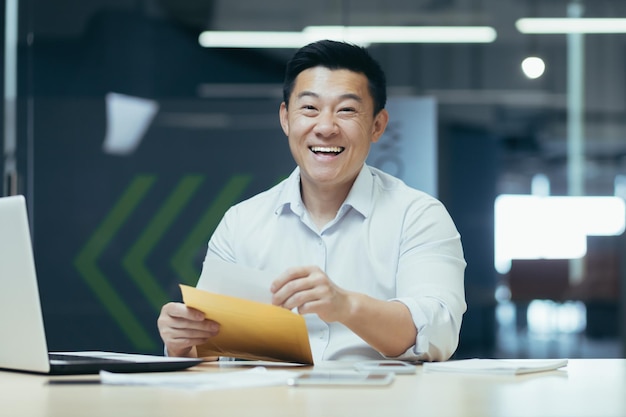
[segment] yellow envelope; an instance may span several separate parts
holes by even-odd
[[[180,286],[184,302],[188,306],[204,312],[207,318],[220,323],[220,332],[207,343],[197,347],[199,357],[222,356],[253,360],[263,360],[293,362],[307,364],[313,364],[306,323],[303,317],[286,309],[272,305],[209,292],[181,284]]]

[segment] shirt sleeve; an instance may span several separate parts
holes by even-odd
[[[236,207],[234,206],[227,210],[211,237],[209,241],[206,257],[216,257],[229,262],[236,262],[235,250],[234,246],[236,243]]]
[[[397,359],[431,361],[441,361],[449,359],[458,346],[462,317],[466,309],[464,286],[464,272],[466,267],[459,233],[448,213],[441,203],[434,200],[427,209],[418,214],[409,212],[405,221],[405,232],[402,240],[397,275],[397,301],[401,302],[409,309],[417,331],[416,344]]]
[[[202,270],[196,286],[200,288],[204,287],[204,282],[210,278],[207,274],[204,266],[204,262],[210,258],[217,258],[229,262],[235,263],[236,261],[233,248],[233,243],[236,239],[233,239],[233,234],[236,229],[234,220],[234,208],[231,207],[222,218],[209,241],[203,264]]]

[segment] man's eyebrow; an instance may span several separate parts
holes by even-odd
[[[339,98],[343,100],[350,99],[360,102],[364,102],[363,101],[362,97],[356,94],[352,93],[347,93],[339,96]],[[321,97],[318,94],[311,91],[303,91],[298,94],[296,98],[300,99],[304,97],[310,97],[317,98]]]
[[[319,98],[319,95],[313,92],[309,91],[302,91],[304,92],[300,92],[297,96],[298,99],[305,97],[310,97]]]
[[[359,102],[363,102],[363,101],[362,97],[356,94],[351,93],[347,93],[340,96],[341,99],[351,99]]]

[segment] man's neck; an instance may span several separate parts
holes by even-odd
[[[330,187],[325,187],[314,184],[308,184],[301,181],[301,194],[303,202],[311,218],[320,231],[324,226],[335,218],[339,209],[344,202],[352,186],[353,182],[341,187],[334,186]]]

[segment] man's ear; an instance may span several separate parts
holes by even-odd
[[[288,113],[287,106],[285,102],[282,102],[279,109],[279,116],[280,122],[282,129],[286,136],[290,135],[289,134],[289,130]]]
[[[389,115],[386,109],[381,109],[375,117],[373,125],[371,141],[373,143],[377,142],[383,134],[385,130],[389,120]]]

